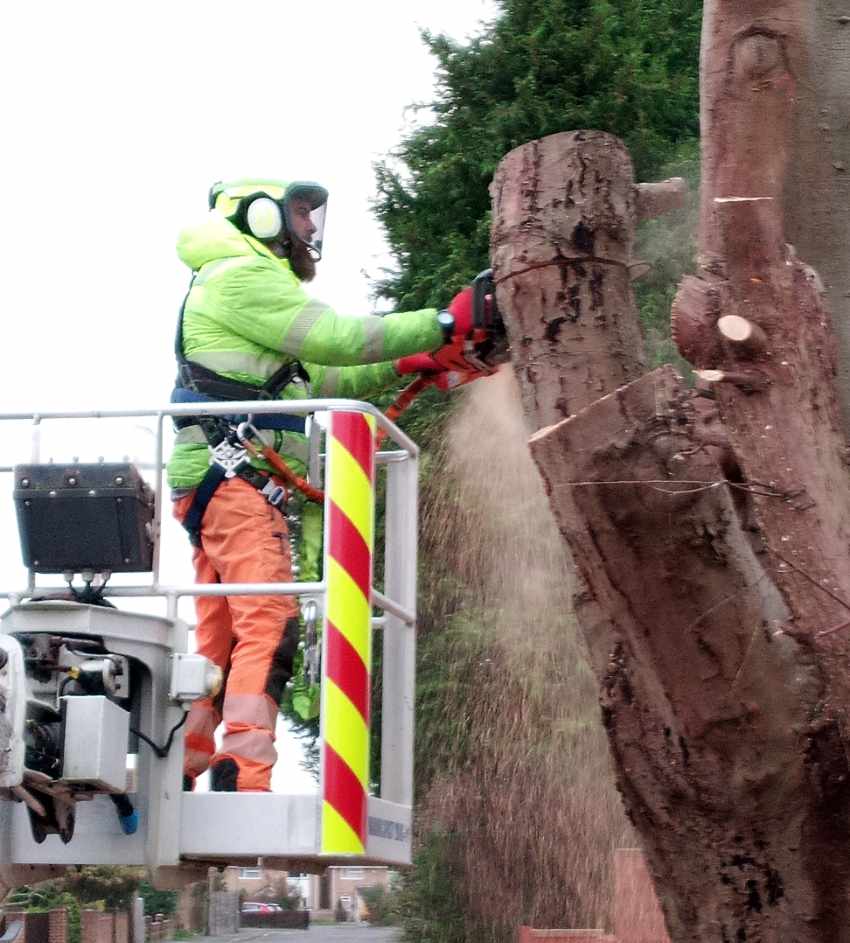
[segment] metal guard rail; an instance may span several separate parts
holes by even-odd
[[[103,592],[106,597],[161,597],[167,599],[167,617],[176,619],[178,599],[185,596],[269,595],[323,595],[328,587],[326,581],[309,583],[269,583],[162,585],[159,580],[159,547],[161,532],[164,460],[163,425],[166,418],[185,416],[259,415],[266,414],[305,416],[316,413],[353,412],[374,417],[377,424],[400,449],[392,451],[379,451],[375,456],[377,465],[419,458],[419,447],[374,405],[350,399],[305,399],[294,401],[239,401],[207,404],[187,403],[154,408],[76,411],[48,411],[0,413],[0,421],[29,421],[33,426],[32,463],[40,461],[40,425],[47,420],[156,418],[154,477],[155,496],[153,577],[150,585],[107,587]],[[417,614],[379,591],[372,586],[372,601],[376,607],[395,616],[408,626],[415,624]],[[0,590],[0,596],[14,605],[35,591],[35,575],[31,570],[29,584],[24,590]],[[40,593],[64,591],[66,586],[38,587]],[[0,472],[11,472],[13,466],[0,466]],[[373,624],[381,628],[384,620],[376,617]]]

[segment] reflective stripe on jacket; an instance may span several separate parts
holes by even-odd
[[[311,384],[290,383],[281,394],[282,399],[315,397],[368,398],[399,382],[391,361],[413,353],[435,350],[443,342],[436,309],[377,316],[349,317],[338,315],[328,305],[308,297],[286,259],[279,259],[262,243],[244,234],[214,210],[201,225],[181,232],[177,254],[196,274],[186,301],[183,317],[183,352],[188,359],[229,378],[259,386],[283,364],[299,359],[309,375]],[[195,488],[208,468],[208,452],[199,427],[191,426],[179,431],[168,468],[168,481],[172,488]],[[294,433],[276,433],[274,445],[298,473],[303,472],[306,449],[305,438]]]

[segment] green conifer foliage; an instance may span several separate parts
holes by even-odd
[[[638,179],[651,179],[679,145],[698,135],[698,58],[701,0],[502,0],[501,15],[467,46],[427,32],[423,38],[438,62],[438,94],[429,120],[411,133],[389,158],[376,165],[378,192],[375,208],[399,267],[377,284],[378,291],[403,309],[441,303],[487,265],[490,200],[488,186],[498,162],[513,147],[554,132],[586,128],[609,131],[622,137],[632,154]]]

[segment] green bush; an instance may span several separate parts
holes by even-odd
[[[80,914],[80,902],[64,888],[62,879],[43,883],[36,887],[24,886],[14,891],[5,901],[6,908],[22,908],[29,912],[41,912],[65,906],[68,912],[68,943],[81,943]]]
[[[402,874],[398,903],[404,940],[408,943],[467,943],[471,939],[464,913],[464,904],[460,891],[463,875],[451,835],[431,830],[421,837],[419,846],[414,855],[413,867]]]
[[[383,886],[361,887],[358,892],[366,905],[368,913],[367,919],[370,924],[377,926],[396,926],[400,920],[399,908],[400,904],[398,894],[392,887],[388,889]]]
[[[639,180],[650,180],[682,143],[698,136],[698,62],[702,0],[502,0],[500,14],[466,45],[445,36],[425,33],[424,40],[437,61],[437,99],[429,104],[434,120],[417,125],[376,169],[378,195],[374,205],[396,263],[375,286],[378,294],[395,302],[403,310],[443,303],[487,264],[490,218],[489,185],[496,167],[508,151],[527,142],[561,130],[598,129],[621,136],[630,151]]]
[[[138,886],[137,893],[144,900],[144,909],[146,914],[174,914],[177,908],[178,896],[177,891],[162,891],[156,889],[146,881],[142,881]]]
[[[110,910],[129,909],[140,885],[142,873],[139,868],[106,866],[83,866],[76,870],[69,871],[59,884],[82,904],[89,906],[100,904],[103,909]]]

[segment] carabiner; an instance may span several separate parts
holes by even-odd
[[[243,445],[247,445],[251,439],[260,439],[259,432],[253,424],[252,419],[253,417],[249,415],[249,418],[238,425],[236,429],[236,436]]]

